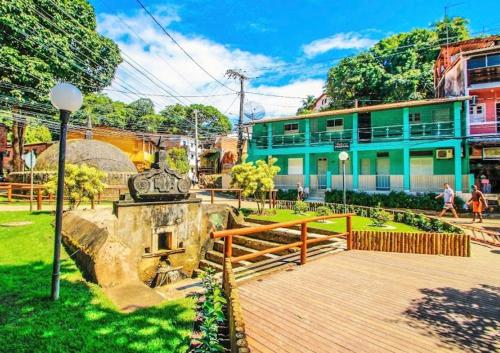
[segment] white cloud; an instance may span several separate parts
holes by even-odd
[[[125,90],[124,85],[135,91],[153,94],[194,95],[218,95],[234,93],[218,84],[198,67],[141,11],[131,15],[105,14],[99,17],[99,31],[117,42],[124,54],[124,58],[139,69],[146,68],[150,80],[143,76],[126,63],[121,64],[111,88],[115,90]],[[280,60],[263,54],[253,53],[221,44],[199,35],[187,35],[169,29],[169,32],[194,59],[215,77],[236,91],[239,89],[239,83],[223,77],[228,68],[245,68],[250,75],[257,73],[262,76],[262,72],[255,69],[284,64]],[[312,94],[317,96],[321,93],[324,82],[319,79],[305,79],[274,86],[255,86],[250,79],[246,87],[248,91],[268,94],[304,97]],[[269,116],[294,114],[301,103],[300,99],[290,99],[247,94],[246,101],[256,101],[264,105]],[[195,103],[210,104],[215,106],[224,113],[235,116],[238,111],[238,97],[234,94],[205,98],[178,98],[185,104]],[[170,23],[182,21],[176,12],[163,8],[160,21],[166,28]],[[175,99],[168,97],[151,97],[155,104],[157,110],[161,110],[165,105],[179,103]],[[129,102],[139,98],[135,95],[106,91],[111,98]]]
[[[345,33],[338,33],[329,37],[324,38],[315,40],[303,46],[303,50],[304,54],[308,57],[313,57],[317,55],[322,54],[329,51],[333,49],[361,49],[369,47],[375,44],[378,41],[362,36],[358,33],[352,32],[347,32]]]

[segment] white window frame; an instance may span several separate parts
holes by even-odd
[[[286,123],[288,124],[284,124],[284,133],[285,135],[290,134],[295,134],[299,133],[299,124],[297,123]],[[292,129],[288,130],[287,129],[286,127],[291,125],[296,125],[297,127],[296,129]]]
[[[328,119],[326,122],[326,131],[343,131],[344,129],[344,119],[342,118],[335,118],[331,119]],[[328,126],[328,123],[331,121],[341,121],[341,125]]]
[[[304,164],[303,158],[288,158],[287,166],[288,170],[288,175],[302,175],[304,174],[303,169],[303,162]],[[300,163],[300,167],[299,169],[299,165]]]
[[[484,103],[479,103],[475,105],[469,105],[469,120],[471,125],[478,124],[482,124],[487,121],[486,120],[486,104]],[[481,107],[481,112],[479,115],[477,111],[479,107],[480,109]]]

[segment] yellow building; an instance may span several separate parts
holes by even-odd
[[[140,134],[129,131],[106,126],[96,126],[86,130],[70,130],[68,133],[68,140],[75,139],[92,139],[109,143],[123,151],[134,164],[139,172],[150,167],[152,161],[154,152],[157,150],[156,145],[157,141],[154,141],[154,137],[148,134]]]

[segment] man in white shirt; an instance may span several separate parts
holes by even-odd
[[[301,201],[304,199],[304,190],[301,184],[299,183],[297,183],[297,199]]]
[[[443,192],[439,194],[436,198],[437,199],[442,197],[444,202],[443,208],[441,212],[440,212],[438,216],[442,217],[449,209],[455,218],[459,218],[456,211],[454,207],[454,201],[455,195],[453,190],[449,185],[448,183],[445,183]]]

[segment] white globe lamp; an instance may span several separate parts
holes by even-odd
[[[60,110],[60,122],[61,120],[59,139],[58,174],[56,200],[55,228],[54,249],[52,278],[51,299],[55,301],[59,299],[60,279],[60,264],[61,242],[61,235],[63,208],[64,192],[65,157],[66,149],[66,143],[67,127],[70,116],[70,114],[78,110],[81,106],[83,102],[82,94],[78,88],[71,84],[62,82],[55,85],[50,92],[50,98],[52,105]]]

